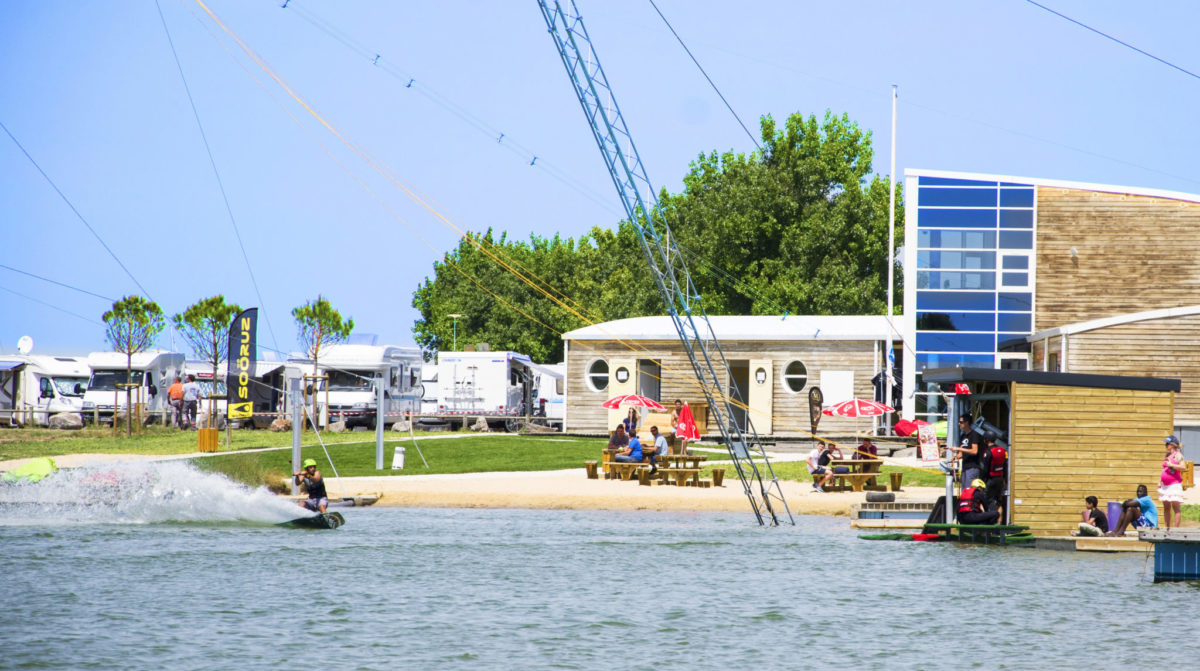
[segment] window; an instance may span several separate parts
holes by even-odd
[[[803,390],[807,383],[807,379],[808,373],[805,364],[799,361],[791,361],[785,368],[783,374],[783,382],[786,389],[794,393],[798,393]]]
[[[979,209],[975,210],[961,209],[947,209],[919,208],[919,226],[926,228],[996,228],[997,220],[996,210],[991,209]]]
[[[599,359],[592,362],[587,368],[586,379],[589,387],[595,391],[603,391],[608,388],[609,380],[609,365],[607,360]]]

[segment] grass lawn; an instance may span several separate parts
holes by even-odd
[[[915,468],[896,466],[884,464],[881,468],[881,477],[876,480],[881,484],[888,484],[890,472],[900,472],[904,474],[902,486],[944,487],[945,481],[945,475],[939,471],[931,472]],[[772,462],[772,468],[780,480],[791,480],[811,483],[811,476],[808,471],[806,462]],[[727,470],[726,476],[736,477],[736,473],[731,473]]]

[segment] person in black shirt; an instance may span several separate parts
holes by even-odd
[[[949,446],[949,450],[957,453],[955,457],[962,457],[962,474],[961,481],[964,486],[981,477],[982,473],[980,462],[982,450],[981,446],[984,442],[982,436],[971,427],[971,417],[968,413],[958,417],[958,424],[960,439],[960,447]]]
[[[1097,536],[1104,535],[1108,530],[1108,523],[1106,514],[1098,508],[1098,501],[1096,496],[1087,496],[1085,499],[1085,509],[1082,513],[1082,520],[1079,526],[1078,535]]]
[[[303,470],[293,473],[295,484],[304,486],[307,492],[307,498],[301,505],[310,510],[324,514],[327,508],[328,500],[324,482],[315,460],[310,458],[303,461]]]

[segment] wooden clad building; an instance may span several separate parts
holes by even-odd
[[[884,367],[884,346],[890,336],[885,316],[716,316],[709,319],[731,369],[732,380],[746,400],[749,418],[758,434],[797,437],[810,436],[808,393],[813,386],[820,386],[827,404],[851,398],[875,398],[872,380]],[[624,319],[595,325],[565,333],[566,387],[565,431],[572,432],[607,432],[620,422],[626,411],[606,410],[600,405],[613,395],[639,393],[669,406],[677,398],[689,403],[701,428],[716,426],[707,420],[704,397],[669,316]],[[819,434],[842,435],[870,430],[876,420],[822,417]],[[734,409],[742,421],[747,412]]]
[[[1036,535],[1064,535],[1077,528],[1086,495],[1095,495],[1102,504],[1133,498],[1137,485],[1144,484],[1154,496],[1164,454],[1164,440],[1173,430],[1174,403],[1181,381],[1174,379],[987,369],[957,368],[925,371],[924,380],[940,384],[967,383],[972,395],[956,397],[955,415],[965,412],[983,418],[1004,433],[1011,446],[1007,506],[1009,523],[1028,526]]]

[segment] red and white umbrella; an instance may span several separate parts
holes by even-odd
[[[624,407],[644,407],[652,410],[661,411],[667,410],[662,404],[647,397],[635,394],[625,394],[617,396],[611,398],[602,403],[603,407],[609,409],[618,409]]]
[[[895,410],[891,407],[873,400],[857,399],[849,399],[835,404],[822,410],[824,415],[853,418],[879,416]]]

